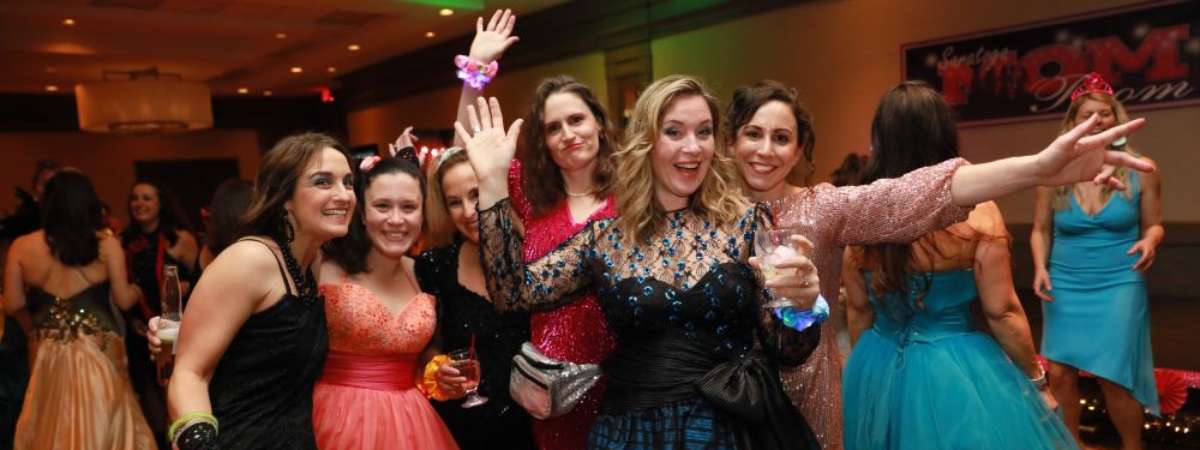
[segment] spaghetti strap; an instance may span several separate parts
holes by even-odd
[[[268,248],[276,262],[285,286],[285,290],[288,295],[298,296],[292,290],[291,284],[285,268],[278,255],[274,251],[267,243],[259,239],[247,237],[238,240],[243,241],[256,242]]]

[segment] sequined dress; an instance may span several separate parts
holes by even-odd
[[[839,295],[843,254],[845,246],[881,243],[906,243],[965,219],[970,209],[953,205],[950,188],[952,174],[967,161],[957,158],[911,172],[899,178],[878,180],[868,185],[841,187],[823,184],[804,190],[771,203],[777,225],[798,227],[814,245],[813,260],[818,270],[821,295],[830,301],[832,319],[821,324],[823,338],[807,362],[795,368],[785,368],[780,372],[787,393],[809,422],[825,450],[841,449],[843,437],[842,380],[841,359],[834,336],[841,324],[836,318],[844,317],[844,310],[834,301]]]
[[[778,379],[778,364],[797,364],[805,359],[819,340],[819,328],[813,326],[801,333],[775,326],[771,315],[759,305],[768,300],[754,272],[744,263],[751,254],[754,230],[765,217],[765,211],[752,207],[734,223],[718,224],[691,210],[671,212],[658,231],[644,241],[629,244],[610,219],[595,221],[542,258],[525,265],[521,237],[514,232],[510,202],[505,199],[480,214],[481,242],[490,293],[498,308],[553,308],[588,290],[596,290],[610,330],[617,336],[618,348],[602,363],[609,380],[598,418],[589,437],[588,448],[705,448],[732,449],[819,448],[805,421],[786,398]]]
[[[436,450],[451,450],[459,447],[427,399],[417,390],[415,382],[421,355],[433,335],[436,324],[436,298],[426,293],[418,294],[409,300],[400,311],[394,313],[367,288],[344,279],[337,283],[323,284],[319,288],[324,297],[329,334],[329,351],[323,371],[313,390],[313,427],[320,450],[391,449],[395,450],[413,448]]]
[[[558,307],[532,313],[530,324],[533,344],[545,355],[561,360],[584,364],[602,362],[616,347],[615,339],[609,331],[595,292],[588,291]],[[616,212],[615,203],[611,197],[584,222],[576,222],[573,218],[567,201],[561,201],[545,214],[536,216],[522,190],[522,167],[519,160],[514,160],[509,173],[509,191],[514,207],[525,227],[524,259],[528,263],[536,260],[553,250],[592,221],[614,217]],[[539,447],[543,450],[578,450],[586,447],[587,436],[598,414],[607,379],[602,377],[579,402],[572,411],[562,416],[544,420],[533,420],[533,432]]]
[[[513,357],[519,350],[521,344],[529,339],[529,315],[523,312],[499,313],[489,300],[477,294],[458,282],[460,243],[428,250],[417,259],[415,271],[422,290],[436,296],[439,304],[438,323],[443,353],[469,347],[474,340],[477,358],[480,362],[481,376],[478,392],[489,399],[487,403],[471,408],[462,408],[462,399],[432,403],[463,450],[485,449],[527,450],[534,448],[529,414],[511,399],[508,390]]]
[[[117,319],[109,305],[109,283],[94,284],[69,298],[60,298],[35,287],[28,290],[27,301],[35,326],[36,353],[21,415],[16,428],[14,448],[22,450],[147,450],[156,448],[154,438],[135,397],[127,374],[125,350]]]

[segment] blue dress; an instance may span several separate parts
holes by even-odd
[[[1094,217],[1083,213],[1073,194],[1069,195],[1068,206],[1055,212],[1053,245],[1049,262],[1053,302],[1043,302],[1044,319],[1042,353],[1048,359],[1084,370],[1128,389],[1143,406],[1158,415],[1159,405],[1153,369],[1148,301],[1143,274],[1131,268],[1141,255],[1125,253],[1140,237],[1140,177],[1135,173],[1129,177],[1129,196],[1118,192],[1112,194],[1107,204]]]
[[[969,306],[979,296],[972,270],[964,269],[910,275],[910,292],[925,291],[921,309],[914,306],[912,299],[893,294],[882,300],[871,291],[870,300],[875,313],[873,326],[857,341],[844,372],[843,398],[846,450],[923,449],[1076,449],[1076,444],[1057,415],[1043,405],[1040,395],[1026,375],[1013,364],[991,336],[972,330]]]

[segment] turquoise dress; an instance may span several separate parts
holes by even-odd
[[[918,292],[928,279],[921,307],[915,307],[912,299],[893,294],[881,299],[870,293],[870,301],[875,314],[872,329],[864,332],[853,349],[843,376],[846,450],[919,449],[923,450],[950,449],[1073,449],[1078,448],[1057,414],[1046,408],[1032,382],[1009,358],[991,336],[972,330],[969,306],[979,296],[972,270],[960,269],[911,275],[909,292]],[[870,273],[865,278],[870,286]]]
[[[1129,197],[1119,192],[1111,195],[1107,204],[1093,217],[1084,213],[1073,195],[1069,195],[1068,206],[1055,212],[1053,245],[1049,262],[1049,272],[1055,301],[1043,303],[1044,319],[1042,353],[1048,359],[1081,369],[1124,387],[1146,408],[1159,415],[1159,405],[1153,369],[1148,301],[1143,274],[1131,268],[1141,255],[1126,252],[1140,237],[1140,177],[1134,173],[1129,177]]]

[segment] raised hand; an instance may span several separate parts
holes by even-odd
[[[1124,190],[1125,186],[1121,181],[1112,176],[1117,166],[1123,166],[1145,172],[1153,172],[1156,168],[1153,163],[1139,158],[1127,152],[1108,150],[1108,145],[1119,137],[1126,136],[1145,125],[1145,119],[1136,119],[1094,135],[1086,135],[1095,126],[1098,116],[1094,115],[1059,137],[1045,149],[1036,155],[1036,175],[1038,185],[1047,186],[1058,186],[1084,181],[1092,181],[1109,185],[1116,189]]]
[[[412,133],[413,127],[411,126],[405,128],[401,135],[397,137],[396,141],[389,145],[389,155],[395,157],[401,149],[409,147],[415,147],[415,142],[419,139]]]
[[[500,59],[505,51],[513,44],[520,40],[518,36],[512,36],[516,18],[509,8],[495,12],[485,27],[482,16],[477,19],[476,34],[471,44],[468,56],[474,60],[486,64]]]
[[[487,180],[505,180],[511,162],[515,155],[516,146],[522,120],[518,119],[505,131],[501,108],[497,99],[493,97],[486,101],[481,97],[476,100],[477,105],[467,105],[467,117],[472,131],[467,130],[461,122],[455,121],[455,128],[458,136],[463,142],[471,164],[482,184]]]

